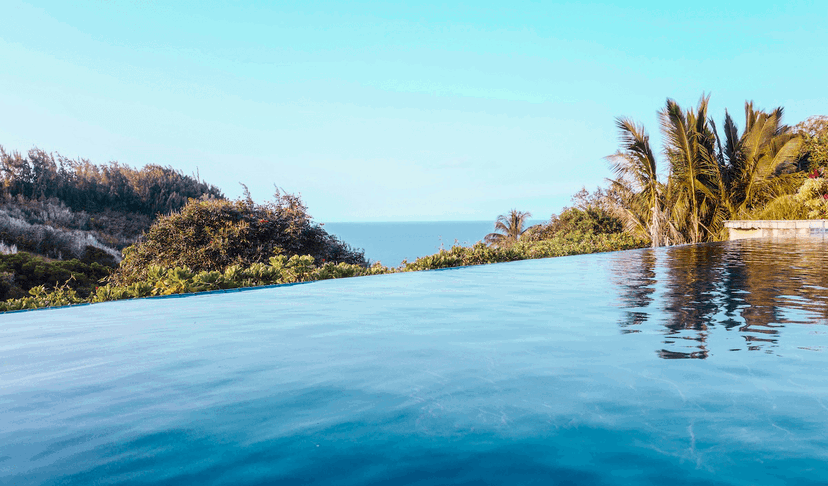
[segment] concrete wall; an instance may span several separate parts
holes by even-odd
[[[735,240],[749,238],[771,237],[812,238],[828,238],[828,220],[822,219],[820,220],[740,220],[726,221],[724,226],[728,228],[730,240]]]

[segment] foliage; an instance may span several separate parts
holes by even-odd
[[[640,248],[647,245],[646,241],[624,233],[600,234],[573,231],[566,233],[556,234],[552,238],[539,241],[520,241],[508,247],[493,247],[478,243],[470,247],[455,246],[448,250],[443,250],[436,254],[419,258],[411,263],[405,263],[404,271],[414,271],[493,263],[591,253]]]
[[[621,221],[612,211],[616,195],[610,191],[598,188],[594,193],[590,193],[584,188],[572,197],[573,207],[564,208],[560,215],[552,215],[549,222],[533,226],[527,231],[526,238],[533,241],[549,239],[557,235],[573,232],[595,234],[606,234],[619,233],[623,231],[623,226]]]
[[[17,196],[32,200],[56,198],[74,210],[91,212],[116,211],[154,216],[159,213],[165,214],[183,207],[189,198],[222,198],[222,194],[218,188],[168,167],[150,164],[139,170],[114,162],[104,165],[96,165],[85,159],[72,160],[58,154],[54,155],[33,147],[25,156],[17,152],[7,153],[0,145],[0,181],[4,195]]]
[[[80,296],[85,297],[91,294],[104,278],[110,274],[111,269],[96,262],[88,263],[75,259],[63,261],[48,261],[41,257],[35,256],[25,252],[21,252],[10,255],[0,255],[0,300],[25,297],[31,290],[37,287],[51,288],[62,287],[74,291]]]
[[[828,116],[813,116],[798,124],[794,129],[796,133],[800,135],[802,139],[800,154],[799,168],[810,171],[820,167],[828,166]]]
[[[38,286],[31,289],[28,296],[3,302],[0,302],[0,311],[7,311],[55,307],[77,304],[86,302],[86,300],[78,296],[77,292],[73,289],[63,286],[54,289],[50,291],[44,286]]]
[[[626,229],[636,235],[650,239],[653,245],[715,241],[723,236],[723,221],[743,217],[778,197],[795,191],[803,176],[797,173],[801,139],[791,128],[781,123],[783,111],[781,107],[768,112],[755,109],[752,102],[745,103],[745,129],[740,133],[730,114],[725,114],[724,137],[720,136],[714,122],[708,115],[708,97],[703,95],[696,108],[684,111],[674,100],[668,99],[665,107],[659,114],[669,172],[665,183],[659,182],[657,161],[650,146],[649,137],[643,127],[623,118],[617,120],[621,138],[621,149],[609,158],[616,175],[612,188],[620,195],[617,213],[623,217]]]
[[[65,305],[87,302],[101,302],[124,299],[269,285],[383,274],[405,271],[416,271],[540,258],[629,249],[646,246],[646,241],[622,233],[602,234],[572,232],[542,241],[522,241],[508,247],[493,247],[480,243],[470,247],[457,246],[403,265],[397,269],[390,269],[378,264],[370,267],[344,262],[317,262],[311,255],[276,256],[269,258],[267,262],[247,265],[231,265],[221,270],[209,270],[195,271],[185,266],[165,267],[154,265],[147,268],[143,279],[123,284],[110,283],[99,287],[86,298],[81,298],[75,290],[63,285],[48,293],[45,286],[33,287],[29,296],[0,302],[0,311],[6,311]]]
[[[821,177],[805,178],[796,194],[780,196],[771,201],[764,207],[749,215],[749,219],[767,220],[774,219],[817,219],[828,218],[828,179]]]
[[[560,215],[553,215],[548,222],[532,228],[528,238],[534,241],[546,240],[561,234],[573,233],[596,234],[610,234],[623,232],[623,228],[619,219],[613,215],[597,207],[591,206],[583,209],[572,207],[563,210]]]
[[[531,213],[527,212],[523,212],[513,209],[506,215],[500,215],[497,219],[495,225],[495,232],[487,234],[484,238],[485,242],[493,246],[507,246],[513,244],[519,240],[526,230],[525,225],[527,220],[531,217]]]
[[[354,250],[313,223],[299,197],[277,192],[274,202],[262,205],[255,204],[251,199],[234,201],[220,200],[191,200],[181,211],[159,218],[137,244],[124,249],[124,259],[113,277],[113,283],[121,285],[134,283],[145,279],[149,268],[154,266],[165,268],[186,267],[196,272],[207,271],[223,272],[231,266],[247,266],[257,263],[265,263],[272,255],[309,255],[318,261],[366,265],[363,253]]]
[[[396,271],[379,265],[369,267],[356,264],[327,262],[317,265],[313,257],[309,255],[287,257],[281,255],[270,258],[267,263],[255,263],[249,266],[231,265],[220,271],[213,270],[195,271],[187,267],[166,268],[153,265],[146,270],[145,279],[123,285],[108,284],[98,286],[84,298],[67,285],[57,286],[50,293],[43,285],[32,288],[27,296],[0,302],[0,311],[6,311],[59,306],[87,302],[101,302],[125,299],[261,286],[390,273]]]

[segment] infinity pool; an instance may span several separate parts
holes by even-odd
[[[0,315],[0,484],[94,485],[121,484],[333,485],[636,484],[826,484],[828,480],[828,274],[825,263],[828,244],[767,240],[599,254],[424,272],[338,280],[230,293],[129,301]]]

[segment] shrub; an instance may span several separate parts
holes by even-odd
[[[582,208],[565,208],[559,216],[553,215],[549,222],[531,228],[528,234],[528,240],[538,241],[552,238],[557,235],[572,232],[582,233],[605,234],[619,233],[623,231],[622,223],[619,219],[606,210],[596,206],[589,206]]]
[[[805,179],[796,194],[780,196],[772,200],[764,207],[750,214],[750,219],[765,220],[819,219],[828,217],[828,179],[821,177],[817,177],[819,170],[815,170],[811,177]]]
[[[82,303],[86,301],[78,296],[77,292],[73,289],[64,286],[48,291],[45,286],[38,286],[29,290],[29,296],[10,300],[0,303],[0,311],[7,311],[42,308],[47,307],[55,307]]]
[[[311,255],[276,256],[269,258],[267,262],[256,262],[249,265],[230,265],[221,270],[205,270],[197,271],[185,266],[165,267],[151,264],[143,273],[143,279],[125,284],[111,283],[97,287],[87,298],[81,298],[74,290],[63,284],[50,292],[42,285],[31,290],[29,296],[0,302],[0,311],[46,307],[84,302],[102,302],[122,299],[279,284],[383,274],[404,271],[416,271],[559,256],[647,247],[647,242],[622,233],[614,234],[600,234],[571,232],[545,240],[520,242],[507,248],[492,248],[480,242],[471,247],[456,246],[402,265],[399,269],[390,269],[378,264],[370,267],[346,262],[317,262]],[[5,276],[0,272],[0,285]]]
[[[344,263],[366,265],[363,252],[354,250],[312,222],[300,198],[277,192],[274,202],[263,205],[255,204],[251,199],[234,201],[220,200],[191,200],[181,211],[159,218],[136,245],[124,249],[124,259],[113,277],[113,283],[120,285],[130,284],[145,279],[149,268],[155,266],[166,268],[185,267],[194,272],[211,271],[224,272],[232,266],[246,267],[258,263],[266,263],[275,255],[287,256],[308,255],[318,262]]]
[[[41,257],[24,252],[20,252],[12,255],[0,255],[0,300],[25,297],[34,287],[54,288],[64,286],[73,290],[82,297],[90,295],[111,272],[111,268],[101,265],[97,262],[87,263],[75,259],[63,261],[48,261]]]
[[[420,258],[410,263],[404,262],[404,271],[414,271],[503,262],[581,254],[622,250],[646,247],[648,242],[625,233],[601,234],[574,231],[555,235],[549,239],[537,241],[520,241],[510,247],[490,247],[482,243],[478,243],[470,247],[455,246],[448,250],[442,250],[436,254]]]

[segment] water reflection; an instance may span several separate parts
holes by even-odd
[[[772,352],[778,345],[781,331],[789,324],[825,324],[828,313],[828,276],[825,271],[825,256],[828,245],[820,240],[767,240],[740,241],[631,252],[615,261],[612,271],[621,291],[619,302],[625,311],[619,323],[622,333],[637,332],[654,325],[664,333],[663,347],[655,352],[664,359],[706,359],[710,354],[710,342],[718,333],[738,332],[744,342],[743,346],[728,348],[732,351],[742,350]]]

